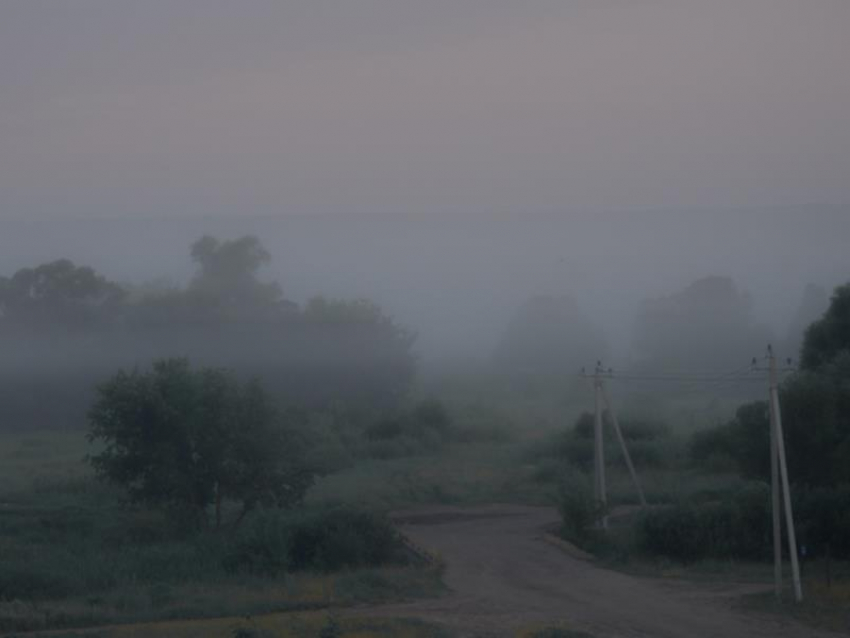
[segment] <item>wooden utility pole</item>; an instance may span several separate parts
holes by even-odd
[[[771,434],[771,454],[777,453],[772,460],[774,541],[775,573],[781,577],[781,548],[777,549],[779,513],[776,479],[774,465],[778,463],[781,482],[781,488],[784,498],[784,507],[787,530],[789,552],[791,563],[795,601],[802,602],[802,592],[795,531],[786,459],[784,439],[778,393],[778,370],[776,360],[771,346],[768,346],[769,372],[769,383]],[[781,590],[781,581],[777,586],[777,594]]]

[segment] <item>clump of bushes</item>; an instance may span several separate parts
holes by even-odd
[[[585,546],[595,537],[597,530],[592,529],[605,513],[602,507],[595,499],[590,481],[588,476],[576,471],[572,471],[565,474],[559,487],[558,500],[558,507],[561,518],[561,526],[560,533],[561,537],[572,542],[581,547]]]
[[[753,484],[734,495],[721,500],[698,504],[691,502],[648,511],[639,518],[637,528],[637,546],[644,552],[686,562],[707,559],[765,560],[770,558],[772,545],[772,523],[769,485]],[[839,558],[850,557],[850,486],[832,489],[796,490],[792,499],[798,544],[806,546],[808,555],[829,555]]]
[[[455,428],[451,416],[443,403],[434,399],[426,399],[406,410],[400,410],[380,416],[366,426],[364,432],[366,455],[375,458],[391,458],[409,456],[436,451],[442,447],[452,436]]]
[[[771,541],[771,518],[769,506],[769,491],[761,484],[724,500],[700,504],[683,503],[646,512],[639,518],[637,530],[637,547],[649,554],[660,555],[684,562],[707,558],[762,560],[770,553]]]
[[[589,413],[584,413],[579,416],[571,430],[557,434],[531,453],[538,466],[537,479],[544,482],[561,477],[563,467],[568,466],[587,472],[593,469],[594,431],[594,415]],[[663,467],[670,464],[678,454],[677,443],[671,435],[670,429],[665,423],[639,419],[623,419],[620,423],[622,433],[632,460],[637,467]],[[606,413],[603,429],[606,463],[624,463],[623,455],[614,433],[613,426]]]
[[[407,563],[408,554],[400,536],[386,518],[368,512],[347,508],[332,508],[284,515],[272,511],[264,512],[247,522],[246,526],[236,534],[225,554],[224,565],[229,572],[240,571],[272,576],[288,571],[324,571]]]

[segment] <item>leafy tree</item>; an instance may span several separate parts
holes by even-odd
[[[6,325],[23,326],[32,328],[62,326],[67,327],[87,327],[100,321],[112,318],[120,307],[124,294],[121,287],[98,274],[90,267],[78,266],[65,258],[35,267],[20,269],[10,278],[0,278],[0,318]]]
[[[224,304],[237,304],[253,306],[279,303],[282,298],[282,291],[276,282],[262,284],[256,276],[260,268],[271,261],[271,256],[255,236],[245,236],[234,240],[220,241],[210,236],[204,236],[193,244],[191,248],[192,259],[200,268],[190,286],[191,291],[214,297]]]
[[[829,295],[825,289],[815,284],[808,284],[804,289],[800,302],[790,323],[781,351],[791,356],[799,356],[806,331],[811,324],[823,316],[829,305]]]
[[[311,383],[315,391],[323,387],[335,388],[333,400],[349,400],[378,408],[397,403],[408,389],[415,375],[416,363],[412,348],[416,335],[396,322],[371,301],[361,299],[350,301],[317,297],[310,300],[304,309],[288,323],[293,332],[293,339],[289,345],[292,359],[305,358],[302,377]]]
[[[120,372],[99,388],[98,397],[90,412],[89,440],[104,443],[104,450],[90,458],[99,478],[125,488],[130,501],[164,508],[180,513],[196,524],[206,522],[208,508],[214,504],[216,527],[221,524],[222,502],[231,500],[242,506],[237,523],[258,504],[288,507],[298,503],[311,483],[313,475],[299,462],[294,433],[281,426],[262,388],[255,382],[240,384],[226,371],[210,368],[193,370],[186,359],[169,359],[155,362],[151,371]]]
[[[801,367],[808,370],[815,370],[837,358],[840,354],[850,352],[850,282],[837,288],[832,296],[829,307],[821,318],[810,325],[806,331],[800,357],[801,361]]]
[[[790,481],[796,484],[812,487],[827,487],[842,483],[850,484],[850,363],[850,353],[843,353],[830,363],[816,371],[803,371],[789,378],[780,388],[780,402]],[[691,455],[694,460],[705,460],[716,454],[727,454],[736,461],[742,473],[751,477],[769,480],[770,473],[768,405],[765,401],[744,404],[730,423],[696,434],[692,442]]]

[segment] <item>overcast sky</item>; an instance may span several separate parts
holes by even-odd
[[[173,0],[1,0],[0,5],[0,217],[242,215],[288,213],[512,211],[750,206],[850,202],[850,3],[846,0],[585,0],[303,0],[291,1]]]

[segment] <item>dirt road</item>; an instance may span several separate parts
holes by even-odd
[[[514,636],[518,629],[537,623],[567,623],[570,628],[585,631],[597,637],[714,638],[762,637],[793,638],[832,636],[774,618],[743,614],[733,610],[729,593],[707,586],[634,577],[597,567],[592,563],[571,557],[561,549],[543,540],[543,528],[558,521],[555,511],[548,508],[497,505],[477,508],[434,507],[394,513],[397,524],[414,542],[441,555],[447,566],[445,578],[452,593],[439,599],[368,609],[363,613],[416,617],[444,624],[464,636]]]

